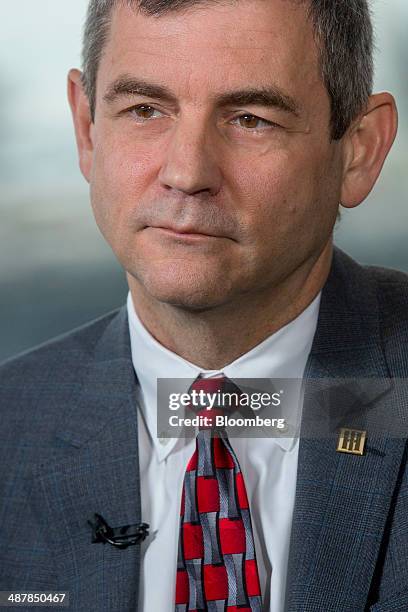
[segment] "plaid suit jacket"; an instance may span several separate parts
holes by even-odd
[[[97,511],[113,526],[138,523],[149,518],[141,516],[137,437],[136,378],[132,364],[125,307],[2,364],[0,375],[0,590],[31,591],[69,591],[72,612],[134,612],[138,609],[139,546],[118,550],[108,545],[92,544],[88,520]],[[307,367],[306,378],[322,380],[321,394],[306,397],[299,452],[299,465],[289,560],[286,612],[390,612],[408,610],[408,497],[406,436],[372,436],[366,423],[372,409],[381,402],[389,414],[406,421],[407,397],[394,383],[408,375],[408,278],[402,273],[376,268],[363,268],[336,249],[330,274],[323,291],[318,324]],[[334,438],[314,436],[311,425],[324,419],[335,425],[357,425],[367,429],[366,451],[362,457],[337,452]],[[324,382],[328,379],[373,379],[373,385],[358,386],[334,406]]]

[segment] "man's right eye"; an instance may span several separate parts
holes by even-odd
[[[137,120],[146,120],[150,119],[157,118],[161,115],[160,111],[148,105],[139,105],[134,107],[129,110],[130,114]],[[157,115],[154,114],[157,113]]]

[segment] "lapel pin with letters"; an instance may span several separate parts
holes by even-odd
[[[347,428],[342,428],[339,434],[337,447],[336,451],[340,452],[358,455],[363,455],[364,448],[366,439],[366,430],[358,430]]]

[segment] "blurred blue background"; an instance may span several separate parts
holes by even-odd
[[[127,293],[124,274],[96,228],[88,201],[88,188],[78,169],[73,131],[66,96],[66,75],[70,67],[80,66],[81,33],[88,0],[21,0],[15,3],[2,2],[0,28],[1,49],[0,62],[0,360],[82,323],[122,304]],[[373,263],[408,271],[408,81],[407,74],[408,52],[408,4],[406,0],[376,1],[372,3],[377,42],[376,65],[376,90],[391,90],[396,97],[400,113],[399,135],[377,186],[367,201],[356,210],[343,212],[342,219],[336,230],[336,243],[363,263]]]

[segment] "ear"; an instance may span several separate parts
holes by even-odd
[[[89,182],[91,173],[93,154],[92,129],[93,126],[88,99],[83,88],[80,71],[76,69],[71,69],[68,75],[67,91],[74,123],[79,160],[80,169],[86,180]]]
[[[364,113],[352,125],[344,137],[344,166],[341,199],[342,205],[347,208],[352,208],[364,201],[373,188],[396,136],[398,123],[398,116],[395,101],[392,95],[388,93],[380,93],[370,97],[368,105]]]

